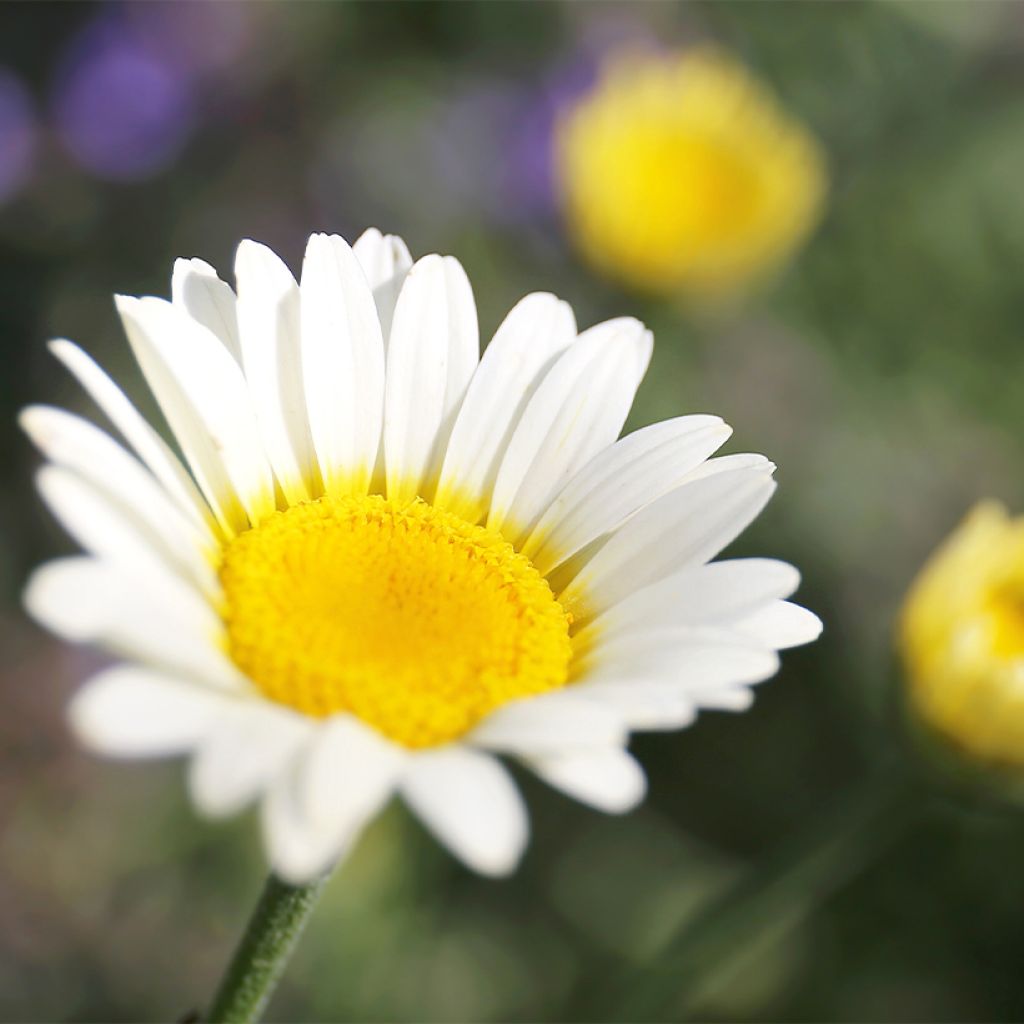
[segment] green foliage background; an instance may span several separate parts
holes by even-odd
[[[31,565],[68,547],[30,490],[34,457],[13,423],[18,408],[32,400],[88,408],[43,346],[48,337],[70,335],[124,380],[145,410],[153,412],[114,319],[112,292],[167,294],[172,257],[197,254],[227,271],[237,239],[256,236],[297,266],[309,230],[337,230],[350,237],[372,223],[405,236],[414,252],[455,252],[470,272],[486,338],[515,300],[532,289],[553,290],[572,302],[582,326],[621,312],[640,315],[656,330],[655,360],[634,412],[633,426],[684,411],[721,413],[736,429],[730,451],[762,450],[780,464],[778,497],[736,550],[787,557],[805,571],[800,600],[823,616],[827,632],[816,646],[792,652],[747,715],[706,714],[692,730],[634,741],[652,783],[647,804],[622,820],[587,811],[524,778],[535,833],[521,872],[505,883],[470,877],[396,808],[376,823],[331,885],[270,1015],[272,1019],[445,1020],[631,1020],[637,991],[655,1019],[877,1021],[1008,1020],[1024,1018],[1024,815],[1012,808],[951,795],[941,785],[861,824],[846,796],[867,786],[896,792],[916,754],[904,734],[892,641],[894,613],[917,566],[977,497],[992,495],[1024,509],[1024,5],[954,3],[379,3],[253,4],[253,42],[203,95],[203,121],[175,161],[147,180],[111,184],[88,176],[48,137],[31,184],[0,212],[0,1016],[7,1020],[173,1020],[199,1006],[212,989],[264,872],[253,819],[208,826],[188,810],[179,766],[102,765],[74,749],[61,719],[65,699],[99,657],[64,647],[34,628],[19,609],[18,592]],[[813,129],[828,150],[833,185],[825,223],[791,268],[747,301],[713,314],[620,291],[579,265],[555,214],[494,198],[489,185],[516,166],[498,123],[473,114],[475,97],[499,94],[528,105],[588,41],[639,35],[668,46],[710,37],[736,50]],[[732,883],[819,834],[829,813],[855,827],[827,895],[799,873],[774,903],[741,916],[702,960],[681,959],[671,940]],[[36,3],[0,6],[0,63],[18,70],[44,104],[61,48],[106,7]]]

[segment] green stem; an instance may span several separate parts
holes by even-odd
[[[627,1003],[620,1008],[623,1019],[657,1019],[668,1012],[674,1019],[705,1007],[707,998],[730,984],[753,956],[783,938],[878,857],[916,822],[923,801],[921,794],[908,780],[877,772],[853,788],[810,826],[702,911],[659,955],[656,964],[633,971],[620,990],[630,993]]]
[[[236,1024],[257,1021],[271,996],[315,904],[325,879],[303,886],[288,885],[272,874],[268,878],[259,900],[205,1019],[211,1024]]]

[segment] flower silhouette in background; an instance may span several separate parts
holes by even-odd
[[[901,620],[900,643],[908,676],[911,707],[929,727],[973,758],[995,767],[1024,768],[1024,518],[1012,519],[1001,504],[989,501],[977,505],[927,562],[907,596]]]
[[[547,293],[529,294],[509,312],[481,359],[474,294],[458,261],[433,254],[413,264],[402,240],[370,230],[351,248],[337,235],[310,238],[299,284],[269,248],[243,241],[236,258],[237,294],[202,260],[176,262],[171,301],[150,297],[117,300],[130,344],[185,457],[188,471],[101,368],[69,341],[53,347],[135,452],[134,456],[85,419],[39,406],[24,412],[23,425],[50,461],[38,477],[43,498],[88,553],[41,567],[28,586],[26,604],[38,619],[69,639],[100,642],[128,660],[89,681],[71,705],[74,728],[91,748],[117,757],[192,754],[190,786],[199,808],[223,816],[260,799],[268,854],[279,876],[306,883],[340,858],[369,819],[396,793],[468,866],[492,875],[512,870],[527,840],[523,800],[495,754],[511,755],[558,789],[608,812],[624,812],[642,799],[645,776],[626,749],[630,730],[683,728],[704,708],[743,710],[752,701],[752,686],[777,672],[778,650],[818,636],[818,618],[786,600],[799,583],[795,568],[765,558],[709,563],[758,514],[773,492],[773,464],[758,454],[710,458],[731,433],[718,417],[686,415],[617,439],[652,354],[652,335],[634,318],[613,319],[578,334],[570,306]]]
[[[721,51],[703,47],[672,54],[634,52],[609,59],[594,88],[566,112],[558,127],[557,162],[567,228],[584,256],[596,269],[639,290],[713,300],[743,289],[782,263],[803,242],[820,217],[826,186],[824,159],[817,143],[740,64]]]

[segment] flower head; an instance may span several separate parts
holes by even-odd
[[[978,504],[925,565],[906,598],[901,620],[900,643],[908,675],[910,703],[926,724],[982,764],[1018,769],[1024,767],[1024,518],[1011,519],[1003,506],[993,501]]]
[[[572,310],[551,294],[529,294],[508,314],[481,358],[473,293],[458,261],[433,254],[413,263],[402,240],[370,230],[351,249],[340,237],[312,236],[298,282],[270,249],[247,240],[237,250],[235,291],[199,259],[176,262],[171,297],[117,300],[130,343],[185,460],[180,460],[103,371],[80,349],[65,340],[52,345],[128,445],[65,411],[37,406],[23,412],[24,426],[49,460],[38,478],[44,499],[87,553],[42,566],[27,587],[26,604],[39,620],[73,640],[100,642],[126,660],[87,682],[71,704],[71,724],[88,747],[116,757],[190,755],[190,789],[202,812],[225,816],[259,799],[270,861],[283,878],[300,882],[325,870],[342,855],[371,816],[396,792],[472,868],[497,875],[514,867],[527,838],[526,814],[516,788],[495,754],[509,755],[574,797],[611,813],[629,809],[644,795],[644,775],[626,750],[630,730],[681,728],[703,708],[745,709],[753,685],[777,671],[777,649],[812,639],[821,628],[815,616],[786,601],[799,576],[785,563],[759,559],[709,563],[758,513],[773,492],[772,463],[755,454],[710,458],[731,432],[716,416],[683,416],[617,439],[651,355],[651,335],[633,318],[614,319],[578,334]]]
[[[568,228],[583,253],[596,268],[639,289],[714,298],[739,289],[784,260],[817,223],[825,189],[824,161],[816,142],[739,63],[715,49],[699,48],[672,55],[632,54],[609,62],[595,87],[568,112],[560,127],[559,164]]]

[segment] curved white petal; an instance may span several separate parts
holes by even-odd
[[[486,717],[465,739],[474,745],[504,753],[526,755],[543,754],[570,749],[603,747],[626,743],[627,735],[620,718],[601,705],[574,694],[569,690],[510,702]]]
[[[238,292],[237,313],[243,367],[265,450],[286,499],[291,505],[318,495],[319,481],[304,391],[300,328],[300,307],[299,288],[285,263],[267,246],[245,239],[236,250],[235,273]]]
[[[401,786],[404,799],[434,835],[468,866],[479,873],[496,876],[510,873],[518,863],[528,837],[528,822],[522,798],[505,768],[489,755],[458,747],[448,747],[418,754],[411,761]]]
[[[340,714],[326,721],[319,731],[314,743],[306,754],[306,805],[310,820],[328,825],[344,822],[345,831],[350,832],[378,810],[394,789],[410,756],[408,751],[389,741],[353,716]]]
[[[317,726],[312,720],[280,705],[254,699],[232,708],[203,740],[195,752],[189,768],[189,790],[198,809],[208,817],[226,817],[240,811],[258,796],[285,770],[302,743],[309,741]]]
[[[272,786],[264,803],[263,828],[273,869],[286,881],[301,885],[326,871],[345,853],[374,814],[378,812],[393,793],[407,755],[349,716],[338,716],[324,723]]]
[[[600,636],[676,626],[717,625],[730,624],[795,591],[800,581],[799,571],[787,563],[771,559],[747,558],[714,562],[682,569],[631,594],[595,618],[574,636],[574,648],[583,651]]]
[[[386,387],[383,437],[388,498],[401,502],[420,495],[430,497],[456,415],[478,361],[479,339],[475,304],[470,284],[460,264],[454,258],[431,255],[419,259],[407,276],[397,302],[387,354]]]
[[[573,477],[549,506],[523,545],[522,551],[543,575],[547,573],[598,538],[616,528],[634,512],[672,490],[729,438],[732,429],[716,416],[694,415],[661,422],[634,432],[597,454]]]
[[[549,370],[528,403],[512,435],[497,474],[487,526],[499,530],[514,543],[525,536],[560,489],[597,453],[614,442],[620,433],[651,355],[652,337],[640,322],[627,317],[595,326],[581,334]]]
[[[699,708],[694,695],[668,689],[663,686],[646,684],[642,681],[635,680],[625,683],[577,683],[577,688],[586,698],[603,705],[616,714],[630,731],[674,731],[689,727],[696,719]]]
[[[530,759],[528,763],[532,770],[551,786],[592,807],[608,813],[625,813],[640,803],[646,792],[646,778],[638,762],[626,751],[620,748],[611,747],[604,750],[578,751]]]
[[[197,322],[209,330],[222,341],[235,360],[241,365],[242,354],[238,324],[235,293],[229,284],[221,279],[213,267],[200,258],[175,260],[172,276],[172,303],[182,308]]]
[[[704,563],[737,537],[764,507],[776,487],[771,478],[772,464],[763,459],[761,464],[713,474],[685,484],[640,510],[609,538],[558,596],[560,601],[579,623],[613,606],[637,590],[688,566]]]
[[[724,687],[756,684],[774,675],[780,666],[776,651],[724,630],[681,627],[677,630],[654,630],[642,633],[630,633],[604,638],[589,652],[583,682],[590,687],[604,681],[627,687],[641,682],[654,687],[663,686],[673,692],[692,693]]]
[[[18,421],[41,452],[56,464],[73,471],[105,494],[133,518],[168,562],[206,593],[212,594],[219,590],[211,560],[219,548],[213,535],[184,514],[153,476],[112,438],[90,422],[63,410],[32,405],[21,412]]]
[[[50,342],[50,351],[63,363],[183,511],[200,526],[217,529],[212,512],[185,468],[167,445],[108,375],[81,349],[70,341],[60,339]]]
[[[352,250],[340,236],[314,235],[309,239],[302,270],[301,301],[302,359],[310,428],[325,489],[329,493],[365,493],[369,487],[380,443],[384,397],[384,345],[374,300],[364,274]]]
[[[207,330],[170,302],[152,297],[137,299],[119,295],[116,300],[130,343],[149,384],[202,489],[222,524],[229,530],[239,530],[275,510],[273,478],[260,443],[251,401],[243,373],[222,344]]]
[[[765,456],[754,453],[736,453],[709,459],[686,476],[686,482],[691,482],[724,473],[728,473],[741,469],[767,470],[773,472],[776,467]]]
[[[656,631],[614,639],[593,650],[581,681],[574,684],[581,695],[616,709],[631,729],[674,729],[690,725],[698,709],[745,710],[754,699],[748,688],[773,676],[779,668],[778,653],[758,645],[744,636],[723,630],[691,629],[676,632]]]
[[[377,228],[368,228],[355,243],[352,249],[362,268],[372,291],[378,313],[385,349],[388,344],[395,307],[401,288],[413,262],[406,244],[400,237],[393,235],[382,235]]]
[[[245,691],[250,687],[225,654],[222,623],[210,605],[194,591],[170,573],[115,564],[83,555],[53,561],[35,570],[25,590],[24,603],[30,614],[46,627],[72,641],[97,643],[131,660],[167,670],[193,680],[233,691]]]
[[[173,756],[188,752],[209,735],[234,699],[207,688],[196,686],[138,666],[120,665],[100,673],[81,687],[70,703],[69,716],[71,727],[82,744],[106,756],[131,758]]]
[[[803,607],[787,601],[775,601],[731,625],[740,634],[776,649],[782,649],[809,643],[821,636],[823,625],[818,616]]]
[[[686,687],[680,684],[674,687],[657,680],[641,680],[618,682],[583,683],[578,686],[591,699],[604,704],[615,711],[631,731],[677,731],[692,725],[700,711],[709,710],[738,712],[747,710],[754,701],[753,691],[743,686],[716,687],[708,689]]]
[[[55,465],[45,465],[36,475],[37,486],[44,501],[68,533],[87,551],[118,565],[150,575],[173,574],[175,569],[160,546],[154,543],[151,532],[131,511],[120,506],[107,494],[71,471]]]
[[[749,709],[754,701],[754,694],[751,689],[744,687],[722,688],[696,693],[695,698],[702,709],[735,712],[743,712]]]
[[[485,351],[457,417],[446,452],[434,504],[451,510],[473,523],[485,514],[499,466],[514,428],[547,369],[576,336],[575,320],[570,305],[545,292],[526,295],[508,314]]]

